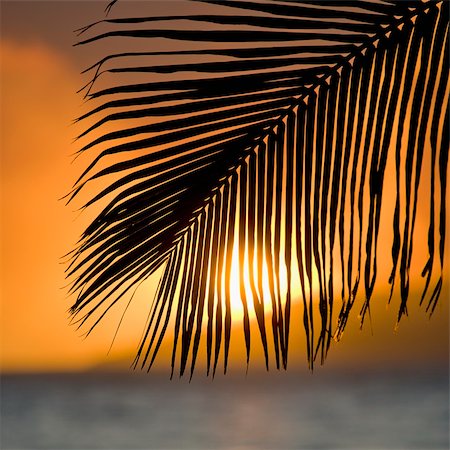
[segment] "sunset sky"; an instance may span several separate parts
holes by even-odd
[[[7,1],[1,1],[1,209],[2,246],[1,251],[1,370],[5,372],[81,370],[118,361],[128,365],[138,344],[158,278],[157,274],[143,284],[137,292],[124,319],[111,352],[107,354],[125,304],[118,308],[86,339],[82,338],[83,331],[69,324],[68,310],[74,300],[67,296],[67,282],[64,277],[64,255],[70,251],[89,220],[89,216],[75,211],[77,204],[66,206],[61,198],[69,192],[73,183],[85,167],[89,157],[72,160],[78,145],[72,142],[80,128],[70,123],[83,111],[83,98],[75,92],[87,81],[79,72],[97,60],[99,47],[71,47],[77,38],[72,31],[101,18],[106,1],[75,2]],[[424,309],[416,306],[419,300],[412,295],[409,316],[403,319],[398,330],[393,332],[398,305],[395,299],[387,310],[385,290],[381,290],[372,301],[372,331],[368,320],[360,333],[356,306],[342,342],[333,344],[324,369],[331,371],[338,367],[370,369],[381,365],[442,366],[448,366],[449,294],[447,278],[440,302],[433,317],[429,320]],[[306,368],[302,324],[292,323],[290,365]],[[235,344],[232,366],[245,372],[242,336],[237,333],[233,339]],[[258,368],[262,364],[256,347],[251,365]],[[168,372],[168,364],[163,351],[161,367]],[[139,6],[139,2],[128,2],[130,10]],[[170,7],[177,8],[178,1],[170,1]],[[382,249],[390,259],[389,247]]]

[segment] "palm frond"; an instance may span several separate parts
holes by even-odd
[[[276,367],[287,367],[291,307],[295,296],[303,303],[303,323],[307,338],[307,355],[311,368],[318,355],[323,362],[332,338],[341,336],[358,293],[363,293],[362,321],[368,312],[377,277],[380,223],[388,157],[395,154],[396,199],[393,223],[391,294],[399,281],[401,297],[398,319],[407,312],[418,197],[425,152],[431,152],[428,258],[423,273],[425,280],[422,298],[430,313],[434,310],[442,287],[446,218],[445,205],[448,143],[448,2],[440,1],[275,1],[203,1],[200,6],[209,13],[152,17],[109,18],[80,30],[81,44],[128,39],[139,50],[111,53],[86,70],[94,74],[85,88],[85,97],[96,105],[79,119],[91,123],[78,138],[88,140],[79,152],[95,152],[92,161],[76,183],[70,199],[96,180],[112,180],[84,206],[103,204],[101,212],[83,234],[67,272],[77,297],[71,312],[92,329],[114,304],[163,265],[164,269],[135,363],[150,368],[169,326],[174,330],[172,375],[178,363],[180,375],[189,367],[192,376],[202,335],[206,332],[207,370],[215,372],[222,353],[226,371],[232,326],[230,281],[237,248],[247,363],[250,355],[250,309],[254,310],[268,368],[270,334],[272,338]],[[266,322],[267,308],[271,315],[269,331]],[[292,288],[296,279],[300,286],[297,293]],[[312,286],[318,286],[317,303]],[[437,241],[439,262],[435,265]]]

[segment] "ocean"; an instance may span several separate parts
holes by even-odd
[[[219,377],[212,381],[199,375],[190,384],[188,379],[171,380],[157,374],[123,373],[99,373],[40,375],[2,375],[1,408],[1,449],[53,449],[57,450],[106,449],[240,449],[374,449],[449,449],[449,383],[447,370],[422,372],[411,371],[384,373],[370,372],[308,375],[287,373]]]

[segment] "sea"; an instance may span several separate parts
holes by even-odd
[[[449,387],[448,370],[430,370],[423,371],[370,371],[323,374],[285,373],[220,376],[213,379],[195,375],[190,383],[188,378],[169,380],[168,375],[135,373],[102,373],[3,375],[1,379],[1,449],[53,449],[57,450],[106,449],[229,449],[236,450],[259,449],[374,449],[449,449]]]

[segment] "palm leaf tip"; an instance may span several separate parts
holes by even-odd
[[[103,21],[108,31],[95,34],[98,23],[82,30],[83,44],[112,38],[123,39],[139,49],[108,55],[92,66],[93,78],[86,86],[92,107],[79,121],[90,123],[80,138],[86,142],[80,151],[93,153],[92,162],[74,186],[75,197],[92,183],[103,180],[104,186],[86,204],[103,204],[96,218],[85,231],[68,270],[77,299],[71,311],[91,330],[112,307],[120,303],[145,279],[160,268],[164,269],[134,366],[151,367],[169,329],[173,330],[172,372],[193,373],[201,345],[205,345],[207,373],[216,373],[220,359],[226,371],[234,321],[232,307],[234,294],[240,296],[247,365],[254,342],[249,336],[257,332],[262,344],[266,368],[273,357],[276,367],[287,367],[291,316],[298,304],[302,306],[301,318],[306,336],[306,353],[311,368],[316,358],[323,362],[333,338],[340,339],[357,299],[362,298],[361,321],[366,317],[377,284],[391,259],[387,281],[400,295],[398,320],[406,313],[416,254],[413,250],[419,213],[428,223],[421,301],[432,314],[443,287],[448,149],[448,3],[443,1],[367,1],[272,3],[239,0],[227,3],[205,0],[201,14],[110,18]],[[391,233],[390,257],[379,263],[380,247]],[[425,213],[420,192],[428,183],[429,191]],[[215,4],[231,7],[227,14],[216,13]],[[155,51],[154,42],[168,43]],[[390,221],[385,218],[391,202]],[[179,29],[181,19],[188,27]]]

